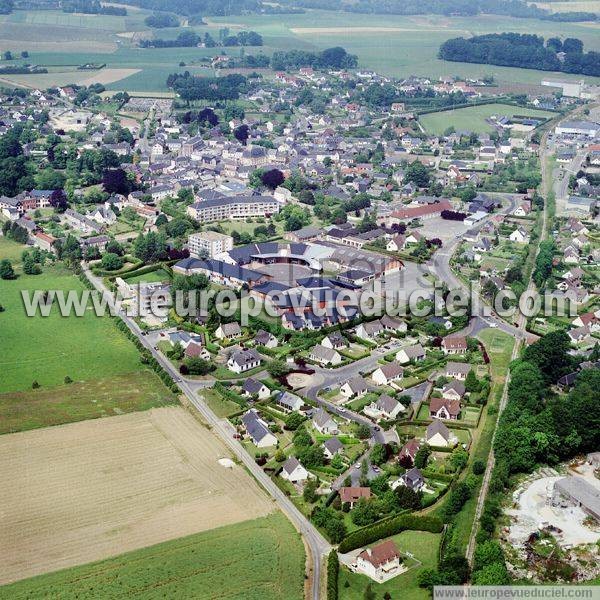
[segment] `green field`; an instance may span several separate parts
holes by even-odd
[[[143,282],[150,283],[154,283],[165,282],[170,280],[170,275],[163,268],[159,268],[154,271],[152,271],[142,274],[127,278],[126,280],[128,284],[135,283]]]
[[[116,327],[110,316],[98,317],[89,309],[82,317],[73,316],[62,317],[54,305],[48,317],[27,317],[21,295],[21,291],[48,290],[84,290],[83,285],[73,273],[60,265],[45,265],[41,275],[33,276],[21,274],[20,257],[24,247],[0,237],[0,257],[12,259],[18,279],[0,282],[0,303],[5,309],[0,315],[0,325],[4,351],[0,363],[0,433],[15,431],[146,409],[173,401],[174,397],[164,386],[157,376],[141,364],[138,350]],[[64,385],[65,377],[69,377],[74,383]],[[31,389],[34,381],[40,385],[40,389]]]
[[[249,15],[205,18],[207,25],[191,28],[200,33],[210,31],[216,37],[220,28],[255,30],[263,36],[265,46],[258,48],[246,48],[245,53],[270,55],[273,51],[294,49],[315,50],[340,45],[359,56],[360,67],[375,70],[385,75],[401,77],[413,74],[430,76],[451,75],[478,77],[491,74],[501,83],[539,84],[542,78],[581,79],[581,76],[485,65],[445,62],[436,58],[440,44],[452,37],[511,31],[582,39],[587,50],[600,50],[599,23],[557,23],[532,19],[516,19],[494,15],[471,17],[373,15],[314,10],[307,10],[303,15]],[[69,14],[58,11],[16,11],[10,15],[0,16],[0,45],[13,51],[29,50],[28,62],[53,68],[56,83],[83,81],[95,73],[73,71],[73,66],[88,62],[107,63],[107,69],[118,68],[142,69],[138,72],[107,84],[107,89],[139,92],[164,92],[167,75],[180,69],[179,63],[183,61],[190,72],[198,74],[212,74],[212,69],[204,67],[201,59],[220,53],[222,48],[184,48],[142,49],[136,46],[140,37],[173,37],[183,29],[151,31],[143,21],[148,12],[129,8],[127,17]],[[19,75],[3,77],[25,86],[48,85],[49,75]],[[234,57],[239,55],[240,48],[227,48],[225,52]]]
[[[405,531],[392,538],[401,552],[410,552],[421,565],[416,564],[406,572],[382,584],[375,583],[369,578],[363,575],[349,572],[345,567],[341,568],[339,579],[339,600],[362,600],[365,596],[365,588],[370,583],[376,599],[382,598],[387,591],[393,599],[400,598],[404,600],[425,600],[430,597],[429,591],[418,587],[417,580],[418,573],[425,568],[436,568],[439,543],[442,535],[419,531]],[[346,582],[350,584],[346,588]]]
[[[25,580],[0,588],[0,598],[13,600],[39,598],[70,600],[121,598],[142,598],[146,599],[185,598],[207,599],[222,598],[245,600],[301,600],[303,596],[304,574],[304,548],[299,536],[284,516],[278,512],[265,517],[212,530],[160,544],[103,561]]]
[[[498,115],[511,117],[517,115],[531,117],[551,118],[554,114],[547,111],[518,107],[497,103],[477,106],[422,115],[419,120],[423,127],[430,133],[436,135],[442,135],[446,129],[452,126],[457,131],[470,131],[478,133],[492,132],[495,128],[485,120],[493,115]]]

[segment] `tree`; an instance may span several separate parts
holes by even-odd
[[[303,492],[303,498],[306,502],[310,503],[314,503],[318,500],[318,496],[316,492],[318,487],[318,481],[314,478],[309,478],[305,485]]]
[[[273,360],[268,364],[266,369],[269,374],[274,378],[279,378],[284,376],[288,374],[290,370],[288,365],[282,361],[278,360]]]
[[[478,392],[480,389],[480,384],[475,373],[474,369],[471,369],[468,373],[465,380],[465,388],[468,393],[474,392]]]
[[[167,251],[166,242],[164,236],[155,232],[150,232],[145,235],[141,234],[135,239],[133,246],[133,251],[135,256],[146,263],[152,263],[167,258]]]
[[[102,258],[101,262],[102,268],[108,271],[115,271],[121,269],[123,265],[123,259],[119,255],[112,253],[106,253]]]
[[[209,373],[215,369],[215,366],[210,362],[199,357],[191,357],[187,358],[184,364],[187,366],[189,374],[196,375],[205,375]]]
[[[273,190],[282,184],[285,180],[283,173],[278,169],[272,169],[263,173],[261,179],[263,184],[267,187]]]
[[[108,169],[103,172],[102,181],[104,191],[110,194],[116,193],[126,195],[131,191],[131,184],[127,176],[127,173],[122,169],[118,168],[116,169]]]
[[[110,239],[107,243],[105,248],[106,252],[115,254],[119,256],[123,256],[124,252],[123,246],[119,242],[114,239]]]
[[[246,145],[247,141],[249,137],[249,133],[250,131],[248,125],[243,124],[235,128],[233,133],[235,138],[243,144]]]
[[[355,505],[351,512],[351,518],[353,523],[359,526],[365,526],[374,523],[379,517],[379,512],[375,501],[361,498]]]
[[[499,543],[494,540],[489,540],[479,544],[478,544],[475,550],[473,560],[473,567],[474,571],[480,570],[486,566],[495,563],[499,563],[504,564],[505,561],[502,549]]]
[[[285,423],[285,429],[292,431],[297,430],[302,424],[305,420],[304,416],[297,412],[294,412],[288,416]]]
[[[15,279],[16,276],[13,268],[11,262],[7,259],[2,259],[0,262],[0,279],[4,280],[8,280]]]
[[[574,38],[566,38],[563,43],[562,51],[568,54],[583,54],[583,43],[580,39]]]
[[[413,162],[407,167],[404,179],[404,181],[413,183],[419,187],[428,187],[430,180],[430,171],[418,160]]]
[[[421,508],[421,494],[404,485],[399,485],[394,491],[395,497],[399,508],[417,510]]]
[[[367,439],[369,438],[371,434],[370,430],[368,426],[362,423],[355,425],[355,435],[360,439]]]
[[[62,213],[67,209],[68,205],[67,197],[63,189],[55,189],[50,196],[49,203],[54,208],[56,212]]]
[[[370,457],[371,463],[376,465],[380,465],[384,463],[387,459],[388,452],[386,446],[378,443],[373,446]]]
[[[485,566],[484,568],[474,573],[472,579],[472,583],[476,585],[487,585],[491,586],[508,585],[511,583],[510,577],[505,565],[501,563],[494,563]]]
[[[474,461],[472,466],[472,470],[475,475],[480,475],[484,473],[486,469],[486,466],[484,461],[480,459],[478,459]]]
[[[426,443],[419,448],[419,449],[415,455],[414,462],[414,466],[419,469],[423,469],[426,467],[431,451],[430,447]]]
[[[42,273],[41,266],[37,263],[36,263],[32,256],[28,255],[24,260],[23,265],[23,273],[30,275],[36,275]]]

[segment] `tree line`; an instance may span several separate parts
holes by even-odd
[[[335,47],[326,49],[321,52],[311,52],[299,50],[281,51],[273,53],[271,60],[271,69],[279,71],[304,67],[325,68],[342,69],[355,68],[358,64],[358,57],[347,53],[345,49],[341,47]]]
[[[242,31],[232,35],[228,35],[218,42],[207,32],[202,36],[192,31],[183,31],[174,39],[162,39],[160,38],[140,40],[139,45],[144,48],[195,47],[202,44],[206,47],[215,47],[219,46],[228,47],[246,46],[251,47],[263,45],[263,41],[262,36],[253,31]]]
[[[224,77],[194,77],[187,71],[181,74],[176,73],[168,75],[167,82],[167,86],[179,94],[182,99],[189,101],[202,99],[211,100],[235,100],[239,98],[241,92],[245,89],[247,81],[244,76],[237,74],[230,74]]]
[[[591,51],[584,54],[582,41],[576,38],[567,38],[562,42],[557,38],[551,38],[544,44],[544,37],[528,34],[509,33],[489,34],[467,38],[458,37],[448,40],[441,45],[438,54],[439,59],[457,62],[466,62],[551,71],[556,71],[593,76],[600,76],[600,53]]]

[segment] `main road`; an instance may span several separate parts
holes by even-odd
[[[198,386],[194,382],[184,379],[170,361],[154,348],[135,321],[120,308],[115,307],[112,294],[101,279],[93,274],[86,263],[82,262],[83,273],[98,292],[106,295],[110,309],[123,320],[129,329],[169,375],[210,427],[212,432],[220,437],[233,454],[238,458],[287,515],[304,538],[311,555],[309,560],[312,564],[312,584],[311,595],[313,600],[319,600],[320,594],[321,567],[325,556],[332,548],[330,544],[271,479],[245,450],[238,440],[233,437],[236,431],[227,420],[218,418],[197,393]]]

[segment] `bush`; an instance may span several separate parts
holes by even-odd
[[[473,474],[478,475],[480,475],[484,473],[486,468],[485,462],[482,460],[478,459],[473,462],[472,469]]]
[[[379,522],[356,531],[347,536],[340,544],[338,550],[343,553],[345,553],[383,538],[389,537],[397,534],[405,530],[413,530],[426,531],[434,533],[440,533],[443,528],[443,522],[438,517],[430,516],[407,515],[405,514],[385,519]]]
[[[327,600],[338,600],[338,587],[339,565],[339,559],[336,551],[332,550],[328,556],[327,571]]]

